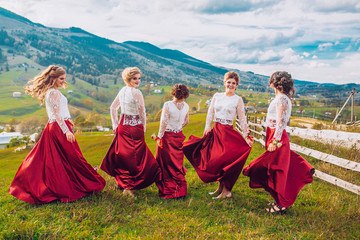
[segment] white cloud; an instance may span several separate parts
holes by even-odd
[[[310,53],[306,52],[301,53],[304,55],[302,56],[309,57],[310,55]]]
[[[230,0],[226,1],[212,0],[179,0],[175,1],[161,0],[150,1],[146,0],[105,0],[101,1],[93,0],[2,0],[0,6],[47,26],[68,28],[74,25],[97,35],[120,42],[129,40],[149,42],[163,48],[177,49],[197,58],[218,65],[229,67],[236,65],[245,71],[252,71],[264,74],[280,69],[291,70],[303,79],[322,82],[329,81],[336,75],[341,75],[344,69],[351,71],[346,67],[349,63],[346,57],[351,55],[353,50],[349,44],[349,49],[343,49],[348,54],[343,54],[340,47],[342,43],[341,39],[351,39],[355,42],[360,40],[359,20],[360,16],[359,10],[360,4],[358,0],[307,0],[301,1],[293,0],[271,1],[261,0]],[[327,50],[335,48],[336,45],[337,54],[325,54]],[[353,75],[360,71],[359,67],[353,67]],[[311,69],[307,75],[306,68]],[[316,69],[316,73],[310,72]],[[335,74],[335,69],[339,74]]]
[[[320,44],[318,47],[319,50],[322,51],[323,51],[333,46],[333,43],[322,43],[324,44]]]

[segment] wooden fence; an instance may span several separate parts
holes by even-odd
[[[290,148],[294,151],[298,152],[325,162],[330,163],[343,168],[353,171],[360,172],[360,163],[341,158],[328,154],[292,143],[290,143]],[[352,192],[360,195],[360,187],[354,184],[348,182],[341,179],[328,174],[322,172],[318,170],[315,170],[314,176],[325,181]],[[254,118],[251,122],[248,118],[248,125],[252,132],[254,136],[254,140],[265,146],[266,127],[263,120]],[[237,121],[235,126],[236,130],[240,131],[240,127],[238,121]]]

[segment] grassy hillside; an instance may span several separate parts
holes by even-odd
[[[288,214],[284,216],[266,214],[264,210],[265,206],[271,199],[270,195],[261,189],[253,190],[248,187],[248,177],[241,176],[234,187],[232,199],[222,200],[212,200],[208,193],[216,188],[216,183],[206,184],[202,183],[186,159],[184,164],[188,170],[186,177],[188,184],[188,197],[184,200],[165,200],[158,198],[156,185],[136,192],[137,199],[133,200],[122,196],[121,192],[117,190],[115,181],[99,169],[99,173],[108,181],[105,189],[100,193],[92,195],[71,203],[60,203],[56,202],[42,205],[36,205],[25,203],[13,197],[6,192],[18,168],[28,151],[14,153],[9,149],[0,151],[0,231],[0,239],[72,239],[76,238],[87,239],[357,239],[360,234],[359,222],[360,218],[360,201],[358,196],[328,184],[317,179],[311,184],[304,187],[295,203],[289,210]],[[113,137],[100,135],[94,136],[78,135],[77,139],[87,161],[96,167],[100,164]],[[185,128],[184,132],[186,136],[194,135],[201,136],[204,126],[205,114],[191,115],[190,125]],[[147,126],[146,140],[150,149],[155,152],[155,142],[150,139],[150,134],[158,131],[158,123],[153,122]],[[246,165],[263,151],[261,145],[255,144]]]
[[[36,68],[30,68],[25,71],[24,67],[15,66],[10,68],[10,72],[4,72],[0,73],[0,122],[8,122],[12,119],[16,119],[17,123],[35,116],[46,117],[45,106],[40,106],[39,101],[25,94],[24,93],[24,87],[28,81],[38,74],[40,70]],[[73,83],[73,76],[68,74],[67,79],[68,85],[67,89],[60,89],[68,99],[70,110],[74,118],[75,112],[79,110],[81,114],[85,117],[91,112],[96,112],[108,119],[108,125],[111,126],[109,111],[109,107],[113,100],[116,96],[120,88],[124,86],[122,80],[115,85],[111,85],[107,88],[99,86],[92,85],[78,77]],[[153,92],[149,95],[144,94],[145,102],[149,120],[152,121],[155,116],[162,107],[163,99],[171,90],[172,86],[158,86],[151,89],[164,89],[164,94],[156,94]],[[198,108],[198,102],[202,99],[200,108],[207,108],[205,102],[209,97],[202,95],[191,94],[187,100],[191,110],[194,107]],[[21,92],[22,96],[18,98],[13,97],[13,92]],[[36,64],[28,59],[26,60],[22,59],[23,63],[25,62],[29,65]],[[144,90],[146,83],[142,83],[140,89]],[[68,90],[74,91],[68,94]]]

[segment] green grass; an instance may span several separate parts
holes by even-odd
[[[157,195],[157,189],[154,184],[148,188],[135,192],[136,197],[135,201],[123,196],[117,189],[115,181],[99,169],[99,173],[108,181],[105,189],[101,192],[81,199],[72,203],[52,203],[40,205],[28,204],[17,199],[7,193],[10,184],[20,164],[27,154],[28,150],[18,153],[13,153],[12,149],[0,150],[0,239],[167,239],[357,239],[360,234],[359,221],[360,221],[359,196],[336,187],[317,179],[311,184],[307,185],[300,193],[297,200],[285,216],[271,215],[265,213],[264,209],[268,201],[273,199],[262,189],[253,190],[248,187],[248,178],[241,175],[233,190],[233,198],[225,200],[212,200],[207,193],[217,187],[216,183],[206,184],[202,183],[186,159],[185,166],[188,170],[186,177],[188,184],[188,197],[184,200],[162,200]],[[77,139],[84,155],[88,162],[94,166],[99,166],[114,136],[99,135],[78,135]],[[191,115],[190,124],[183,130],[186,136],[192,135],[201,136],[204,126],[205,114]],[[159,122],[154,122],[147,125],[146,140],[150,149],[155,152],[155,142],[149,138],[152,132],[158,132]],[[255,144],[246,165],[264,151],[259,144]]]

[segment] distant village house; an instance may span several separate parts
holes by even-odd
[[[21,97],[21,92],[13,92],[13,97],[17,98],[20,97]]]

